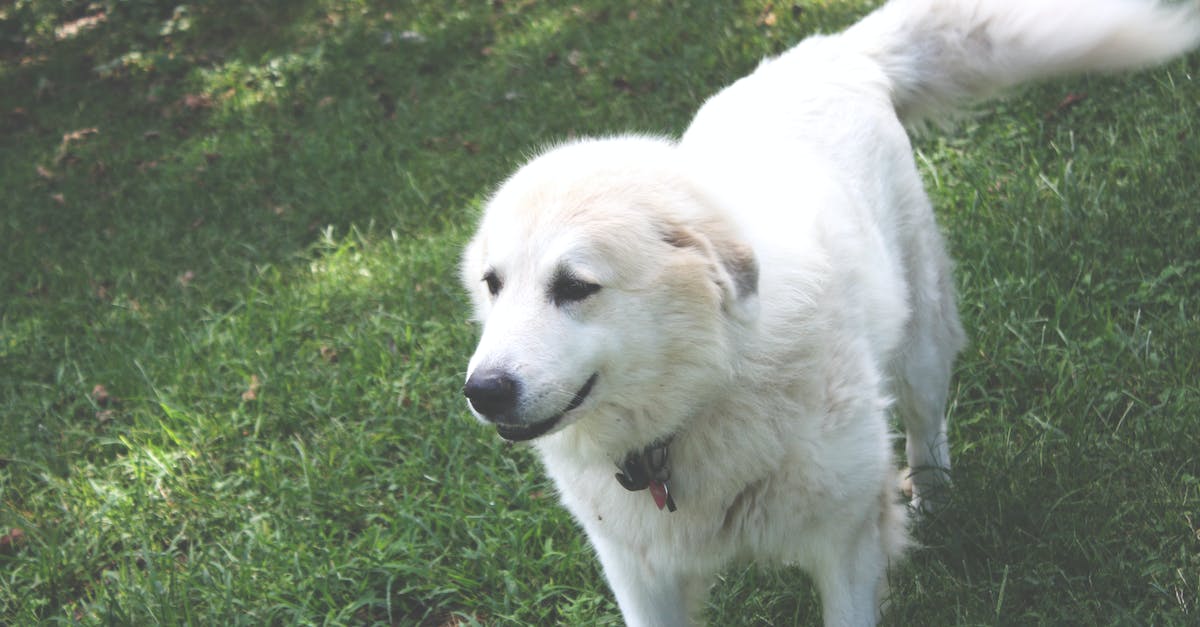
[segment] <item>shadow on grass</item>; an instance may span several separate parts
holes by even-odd
[[[0,187],[6,191],[0,219],[0,424],[4,530],[0,559],[19,574],[0,591],[0,614],[17,622],[57,618],[118,622],[311,621],[444,621],[455,610],[466,616],[571,622],[611,610],[592,560],[562,559],[586,554],[582,540],[548,498],[528,454],[499,449],[467,422],[456,390],[472,337],[453,268],[480,198],[532,148],[563,137],[623,129],[678,131],[704,95],[819,22],[786,21],[774,30],[712,2],[545,5],[469,2],[384,6],[334,2],[133,3],[27,2],[0,14]],[[543,548],[542,556],[511,566],[484,559],[499,549],[531,542]],[[500,526],[480,535],[470,521],[485,513]],[[471,484],[499,468],[486,491]],[[496,490],[504,493],[505,513],[495,513]]]
[[[0,110],[5,125],[0,160],[7,205],[0,219],[0,290],[6,339],[0,366],[12,375],[6,396],[20,398],[14,445],[36,441],[29,416],[55,417],[53,432],[92,413],[89,391],[98,384],[145,390],[147,371],[184,336],[203,334],[209,322],[245,307],[248,295],[302,287],[310,263],[354,227],[365,241],[434,242],[438,257],[427,271],[439,298],[424,302],[422,316],[461,321],[465,314],[454,287],[455,244],[463,239],[480,198],[532,148],[555,139],[616,129],[678,130],[709,89],[694,93],[695,84],[719,84],[745,70],[755,57],[794,39],[783,26],[764,38],[762,24],[740,22],[730,10],[701,2],[652,7],[591,3],[559,8],[521,4],[462,2],[388,8],[347,3],[223,2],[198,6],[149,1],[106,4],[30,2],[4,16],[6,42]],[[424,278],[359,296],[374,304],[387,292],[406,292]],[[817,27],[814,23],[790,22],[791,33]]]

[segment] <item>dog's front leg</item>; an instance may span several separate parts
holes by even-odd
[[[650,551],[640,551],[628,545],[615,543],[593,536],[593,541],[608,581],[628,627],[683,627],[702,624],[700,617],[710,578],[698,573],[685,573],[678,570],[678,564],[654,564],[649,556]]]
[[[859,532],[851,534],[842,543],[830,538],[818,567],[811,572],[821,594],[823,622],[826,627],[873,627],[879,619],[880,604],[888,558],[883,548],[881,530],[872,522],[865,523]]]

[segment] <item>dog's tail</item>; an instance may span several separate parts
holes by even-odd
[[[1186,4],[1165,4],[1156,0],[893,0],[844,33],[848,43],[877,62],[890,83],[892,101],[903,123],[916,127],[931,119],[942,119],[969,102],[986,98],[1016,84],[1066,73],[1131,69],[1162,62],[1200,45],[1200,1],[1188,0]]]

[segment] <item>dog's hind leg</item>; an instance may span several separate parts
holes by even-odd
[[[950,364],[908,364],[897,391],[897,410],[905,426],[906,434],[905,446],[908,466],[905,479],[905,491],[911,491],[912,506],[920,511],[934,508],[945,499],[945,491],[949,485],[951,465],[945,408],[949,379]]]
[[[966,341],[958,318],[953,288],[949,283],[949,270],[930,282],[937,288],[926,292],[923,301],[920,296],[915,297],[913,318],[910,323],[910,339],[905,349],[896,361],[893,370],[896,411],[905,426],[907,464],[906,491],[911,488],[912,506],[919,511],[931,510],[944,501],[949,484],[951,464],[947,431],[946,406],[954,359]]]

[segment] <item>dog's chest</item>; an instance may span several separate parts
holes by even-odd
[[[765,480],[753,482],[740,491],[723,496],[703,492],[685,476],[673,481],[677,510],[660,509],[649,490],[628,491],[615,478],[617,467],[605,465],[587,468],[576,465],[555,467],[548,464],[547,470],[556,483],[564,506],[573,514],[594,542],[599,538],[606,543],[619,545],[649,560],[658,562],[701,561],[722,564],[734,558],[748,557],[759,552],[755,547],[767,539],[764,534],[772,514],[767,493],[771,483]]]

